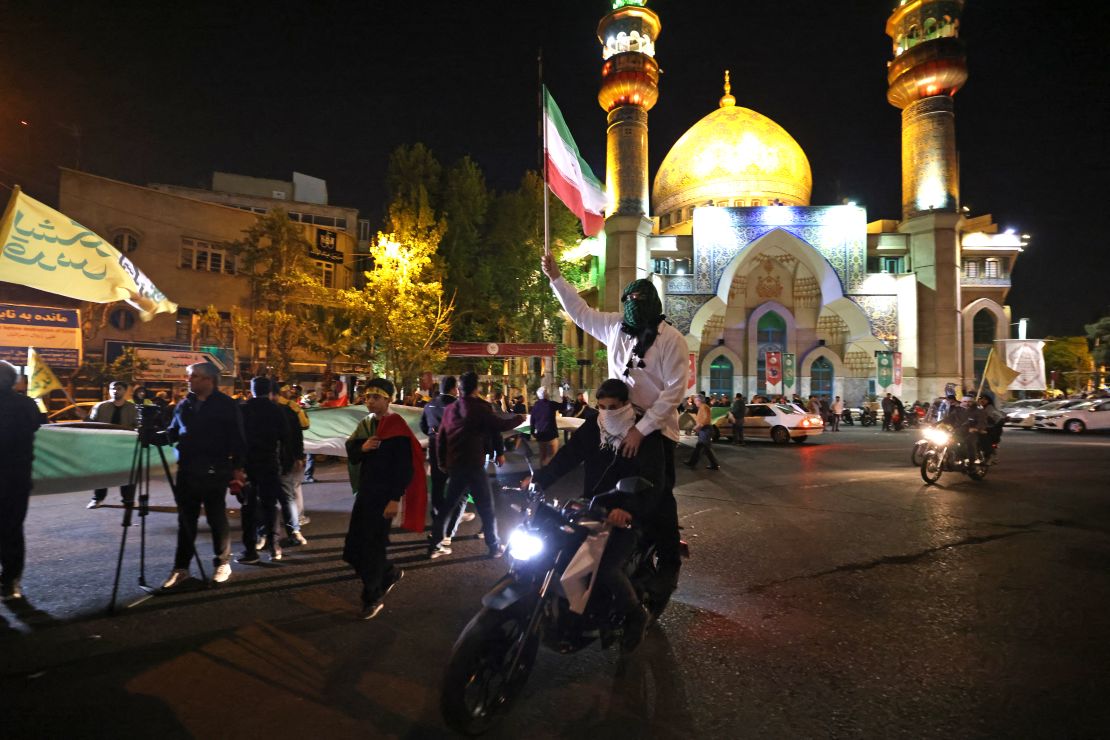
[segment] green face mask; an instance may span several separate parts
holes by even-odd
[[[661,301],[655,288],[650,280],[640,279],[632,282],[627,286],[622,294],[622,300],[624,319],[624,323],[633,329],[640,330],[648,328],[651,322],[659,318],[663,313]]]

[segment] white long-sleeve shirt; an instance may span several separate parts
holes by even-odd
[[[644,412],[636,427],[645,436],[658,429],[672,441],[679,441],[678,406],[686,393],[688,376],[688,348],[685,338],[676,328],[664,322],[660,325],[658,335],[643,359],[645,367],[626,368],[637,339],[621,331],[623,316],[619,313],[602,312],[590,307],[564,278],[560,277],[552,282],[552,287],[566,312],[579,327],[605,344],[607,351],[609,376],[623,381],[630,387],[630,401]]]

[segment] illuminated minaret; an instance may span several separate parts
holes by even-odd
[[[958,160],[955,135],[954,95],[967,80],[965,49],[958,32],[964,0],[902,0],[887,21],[886,32],[893,41],[893,57],[888,70],[888,101],[902,111],[902,221],[898,229],[909,236],[911,266],[917,278],[917,342],[900,341],[900,347],[912,344],[916,357],[909,358],[918,377],[918,397],[942,396],[945,382],[961,382],[960,263],[959,232],[960,225]],[[903,365],[908,359],[903,348]]]
[[[619,310],[619,298],[622,288],[633,279],[647,276],[650,251],[647,240],[652,231],[649,202],[648,153],[648,112],[658,100],[659,66],[654,57],[656,42],[661,30],[660,18],[645,6],[647,0],[613,0],[613,9],[600,22],[598,32],[603,58],[599,104],[608,113],[606,175],[606,184],[608,196],[604,280],[601,293],[604,310]]]

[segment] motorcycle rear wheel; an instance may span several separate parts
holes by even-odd
[[[926,452],[920,467],[921,476],[924,482],[929,485],[933,485],[938,482],[943,472],[942,463],[934,449]]]
[[[483,608],[469,623],[456,642],[444,676],[441,691],[440,708],[447,725],[456,731],[468,735],[477,735],[487,731],[508,711],[526,682],[534,665],[539,643],[538,635],[525,635],[531,611],[518,605],[502,611]],[[512,676],[508,675],[515,651],[520,646],[520,657]]]

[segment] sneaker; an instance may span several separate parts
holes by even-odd
[[[283,550],[279,547],[275,547],[270,550],[269,557],[270,561],[274,562],[282,560],[283,556]]]
[[[86,509],[94,509],[99,508],[103,506],[104,502],[100,500],[93,498],[95,499],[90,500],[86,506]]]
[[[489,548],[488,555],[489,559],[499,559],[503,558],[504,554],[504,549],[500,545],[496,545],[496,546]]]
[[[311,523],[311,517],[301,515],[298,521],[298,526],[303,526],[307,525]]]
[[[265,536],[260,536],[256,541],[256,550],[264,550],[269,539]]]
[[[385,605],[380,600],[372,604],[364,605],[359,614],[357,619],[364,620],[370,620],[376,617],[381,612]]]
[[[189,570],[187,569],[174,569],[169,576],[163,583],[161,587],[163,589],[171,589],[179,585],[190,577]]]
[[[307,545],[307,540],[300,531],[294,531],[288,538],[288,546],[300,546]]]
[[[257,564],[261,562],[261,560],[257,552],[253,552],[249,553],[245,552],[236,558],[236,562],[240,564]]]
[[[11,583],[0,586],[0,600],[5,602],[19,600],[23,598],[20,581],[16,580]]]
[[[444,544],[440,544],[430,548],[428,556],[431,559],[436,559],[443,556],[452,554],[452,549]]]
[[[302,482],[306,484],[316,483],[317,482],[315,478],[311,476],[305,476]]]
[[[476,514],[473,512],[464,512],[461,516],[461,522],[471,522],[476,518]]]
[[[719,465],[708,465],[707,464],[706,469],[714,471],[717,471],[721,469]]]
[[[212,579],[216,583],[222,583],[227,581],[230,577],[232,572],[231,569],[230,564],[224,563],[219,565],[216,569]]]
[[[404,577],[405,573],[403,569],[398,568],[394,568],[391,574],[389,585],[385,588],[383,596],[388,595],[400,580]]]

